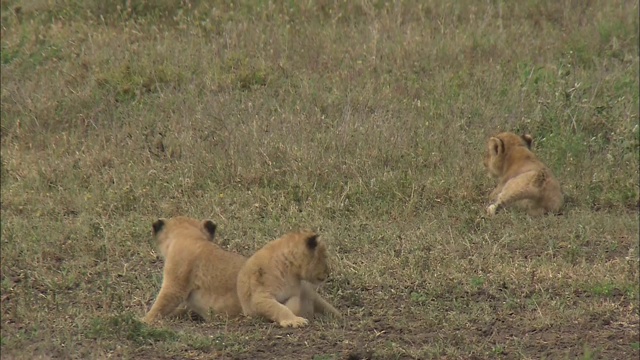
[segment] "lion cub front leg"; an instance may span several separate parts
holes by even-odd
[[[161,289],[154,303],[149,311],[142,320],[144,322],[150,324],[159,318],[168,316],[176,311],[177,307],[185,301],[187,296],[187,289],[180,286],[176,286],[170,281],[164,280]]]
[[[267,294],[256,296],[253,306],[255,311],[255,312],[276,322],[283,327],[291,327],[296,328],[308,325],[308,320],[303,317],[297,316],[286,306],[280,303],[274,298]]]
[[[503,189],[504,185],[501,183],[490,193],[489,198],[490,201],[493,202],[495,201],[497,197]]]
[[[540,189],[532,186],[530,176],[520,175],[506,182],[497,195],[494,202],[488,206],[486,210],[488,215],[493,216],[499,208],[505,207],[514,202],[525,199],[538,199],[540,196]]]

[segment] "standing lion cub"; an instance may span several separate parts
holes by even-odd
[[[301,327],[308,324],[307,317],[311,317],[315,313],[329,313],[337,317],[341,317],[340,313],[330,304],[320,297],[311,285],[324,281],[329,275],[326,245],[319,239],[317,234],[309,232],[290,233],[268,243],[249,258],[238,274],[237,289],[243,313],[248,316],[260,315],[276,322],[283,327]]]
[[[169,219],[160,219],[153,223],[153,235],[156,240],[161,254],[165,260],[162,285],[156,300],[150,310],[142,320],[150,324],[157,319],[180,312],[179,307],[194,311],[206,320],[209,319],[209,311],[230,316],[238,316],[242,310],[237,296],[236,283],[237,274],[246,261],[245,257],[222,249],[212,242],[215,236],[216,226],[211,220],[200,221],[185,217],[177,217]]]
[[[509,132],[503,132],[489,139],[484,160],[484,164],[491,175],[499,179],[498,185],[493,191],[490,196],[491,203],[487,208],[488,215],[495,215],[496,211],[511,204],[515,204],[525,208],[530,215],[535,216],[549,212],[558,213],[563,203],[563,197],[560,186],[550,170],[539,160],[530,149],[533,139],[529,134],[520,136]]]

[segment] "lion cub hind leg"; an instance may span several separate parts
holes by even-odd
[[[189,309],[196,313],[199,316],[206,322],[212,321],[210,315],[211,309],[208,305],[202,298],[206,296],[207,294],[200,290],[194,290],[189,294],[187,301]]]
[[[168,317],[179,318],[189,315],[190,310],[187,304],[188,303],[182,303],[174,310],[168,315]]]
[[[315,290],[311,284],[306,281],[302,282],[301,297],[305,299],[305,303],[312,305],[312,313],[329,314],[337,318],[341,318],[342,317],[339,311],[328,302],[321,297]]]
[[[522,174],[512,179],[505,183],[501,190],[497,195],[495,201],[487,207],[487,214],[493,217],[498,209],[508,206],[508,205],[520,200],[529,199],[536,201],[541,197],[541,190],[531,184],[532,178],[532,174]]]
[[[256,313],[276,322],[283,327],[291,327],[296,328],[308,325],[308,321],[306,318],[295,315],[288,307],[280,303],[268,295],[259,295],[254,298],[254,302],[253,307]]]
[[[342,318],[342,316],[340,312],[328,302],[321,297],[320,295],[316,294],[316,296],[314,300],[314,308],[316,312],[323,314],[329,314],[337,318]]]
[[[284,304],[287,308],[291,310],[291,312],[297,316],[305,318],[312,318],[314,313],[314,306],[313,301],[302,296],[293,296],[287,300]]]

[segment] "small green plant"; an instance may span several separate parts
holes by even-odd
[[[411,292],[410,297],[412,302],[413,302],[420,305],[424,305],[428,303],[429,302],[429,298],[425,293],[419,292]]]
[[[593,360],[598,358],[598,351],[596,350],[594,350],[589,346],[585,344],[584,347],[583,355],[582,356],[582,360]]]
[[[315,355],[313,356],[313,360],[332,360],[337,359],[335,355],[331,354],[326,354],[322,355]]]
[[[479,276],[475,276],[471,278],[470,282],[473,287],[478,288],[482,287],[484,285],[485,281],[484,277]]]
[[[596,284],[592,286],[590,290],[594,295],[603,296],[607,297],[612,295],[614,292],[618,292],[619,291],[616,285],[612,283],[602,283],[600,284]]]
[[[493,354],[498,355],[502,355],[505,351],[504,347],[500,345],[495,345],[492,350]]]
[[[177,340],[178,336],[175,332],[170,330],[151,327],[139,321],[133,314],[127,313],[105,318],[97,318],[92,321],[88,334],[91,338],[98,339],[108,339],[113,338],[129,340],[139,345],[144,345],[157,342]]]

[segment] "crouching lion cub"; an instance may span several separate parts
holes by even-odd
[[[290,233],[268,243],[249,258],[238,274],[237,291],[244,315],[251,316],[259,315],[276,322],[283,327],[301,327],[308,324],[308,318],[317,313],[328,313],[336,317],[341,317],[340,313],[330,304],[319,296],[311,284],[316,284],[325,280],[328,276],[330,271],[327,261],[327,252],[325,243],[318,239],[318,235],[310,232]]]
[[[161,254],[165,260],[162,285],[159,293],[150,310],[142,320],[148,324],[161,317],[172,315],[184,310],[192,310],[206,320],[209,320],[209,311],[230,316],[238,316],[242,310],[237,296],[236,283],[237,274],[246,261],[245,257],[222,249],[212,242],[215,236],[216,226],[211,220],[200,221],[185,217],[177,217],[169,219],[160,219],[153,223],[153,233]]]
[[[489,139],[484,160],[484,164],[491,176],[499,178],[499,183],[490,196],[491,204],[486,208],[488,215],[494,215],[498,209],[513,204],[524,207],[530,215],[535,216],[549,212],[558,213],[563,203],[563,197],[560,186],[550,170],[537,158],[531,150],[532,139],[530,135],[519,136],[509,132],[503,132]]]

